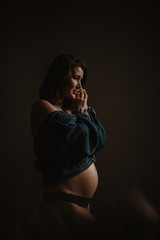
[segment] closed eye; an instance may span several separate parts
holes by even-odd
[[[73,78],[77,80],[81,79],[80,78],[80,76],[78,75],[73,75]]]

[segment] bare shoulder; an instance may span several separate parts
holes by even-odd
[[[31,128],[32,136],[35,137],[36,133],[37,135],[38,130],[41,125],[45,120],[49,114],[50,113],[57,110],[56,107],[53,106],[50,102],[46,100],[40,99],[33,103],[33,104],[31,108]]]
[[[49,114],[51,112],[57,110],[55,106],[52,105],[49,101],[42,99],[40,99],[33,103],[31,111],[32,112],[36,111],[36,112]]]

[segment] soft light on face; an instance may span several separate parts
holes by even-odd
[[[67,74],[68,83],[67,84],[65,87],[65,98],[71,99],[75,99],[76,95],[78,90],[82,88],[81,82],[83,78],[84,73],[81,67],[73,67],[72,69],[70,68]]]

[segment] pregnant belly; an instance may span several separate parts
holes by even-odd
[[[61,183],[52,185],[52,186],[45,188],[49,191],[60,191],[76,195],[83,197],[90,198],[93,196],[97,188],[98,184],[98,176],[96,168],[94,162],[90,167],[81,173],[69,179],[68,179]]]

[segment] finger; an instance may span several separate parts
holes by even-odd
[[[87,99],[88,97],[88,95],[86,91],[84,89],[83,93],[84,99]]]
[[[85,90],[83,90],[83,98],[86,98],[86,94],[87,95]]]
[[[80,98],[82,93],[80,92],[83,90],[80,89],[78,90],[77,91],[76,97],[79,99]]]
[[[86,96],[85,91],[82,91],[82,99],[85,99]]]
[[[78,95],[81,100],[84,96],[82,95],[84,95],[82,89],[81,89],[78,94]]]
[[[80,100],[84,100],[87,99],[88,96],[85,89],[79,89],[77,95],[77,96]]]

